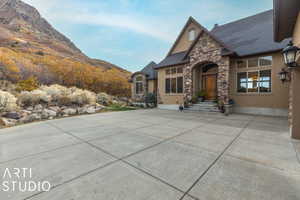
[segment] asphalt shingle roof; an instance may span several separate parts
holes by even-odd
[[[239,56],[244,56],[257,54],[276,51],[283,49],[287,45],[289,40],[285,40],[280,43],[274,42],[273,21],[273,10],[269,10],[240,20],[223,25],[215,27],[211,32],[212,34],[228,46]]]
[[[245,18],[223,25],[217,26],[212,30],[211,29],[210,34],[226,45],[232,52],[239,56],[247,56],[271,52],[279,51],[285,47],[288,43],[290,39],[283,40],[281,43],[274,42],[273,19],[273,10],[270,10]],[[186,51],[184,52],[176,53],[168,56],[155,67],[157,68],[164,67],[178,64],[183,63],[187,60],[185,60]]]
[[[186,54],[186,51],[184,51],[182,52],[176,53],[166,57],[164,60],[159,63],[156,67],[157,68],[168,66],[170,66],[178,64],[183,63],[185,62],[184,58]]]
[[[145,67],[140,71],[147,75],[147,79],[150,80],[157,79],[157,71],[156,73],[155,69],[157,65],[156,63],[152,61],[153,62],[151,62]]]

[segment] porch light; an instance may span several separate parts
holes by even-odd
[[[284,82],[288,80],[288,74],[289,72],[284,69],[282,69],[278,74],[281,81]]]
[[[296,67],[298,66],[296,62],[296,59],[298,54],[300,50],[300,48],[297,47],[293,45],[292,41],[290,41],[290,42],[286,48],[284,49],[283,49],[282,53],[284,57],[284,61],[287,66],[291,68]]]

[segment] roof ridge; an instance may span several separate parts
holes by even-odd
[[[240,21],[242,21],[250,18],[255,17],[259,15],[261,15],[271,11],[273,11],[273,9],[270,9],[265,11],[249,16],[236,20],[220,25],[217,26],[213,28],[210,32],[212,32],[223,26],[224,26],[236,23]]]

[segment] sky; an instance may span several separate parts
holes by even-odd
[[[141,70],[145,66],[151,61],[158,63],[165,57],[187,20],[189,16],[193,17],[201,24],[210,30],[216,24],[223,24],[268,10],[273,8],[272,0],[186,0],[81,0],[22,0],[25,2],[37,8],[43,17],[59,31],[71,39],[75,44],[79,48],[90,57],[105,60],[133,72]]]

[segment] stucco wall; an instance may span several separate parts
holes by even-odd
[[[194,29],[196,32],[196,37],[199,34],[200,30],[199,26],[198,26],[194,24],[192,22],[184,32],[182,36],[172,52],[173,53],[171,54],[176,53],[188,50],[188,49],[193,42],[194,41],[189,41],[188,38],[188,34],[191,29]]]
[[[230,98],[234,100],[236,106],[240,107],[263,108],[284,109],[288,109],[288,101],[289,87],[289,83],[282,83],[278,76],[278,74],[284,66],[282,55],[279,53],[275,53],[273,54],[269,54],[265,56],[273,55],[272,75],[272,92],[269,94],[261,94],[257,93],[249,94],[250,93],[245,94],[237,92],[237,71],[236,66],[230,65]],[[262,69],[269,69],[268,68],[260,68]],[[259,68],[252,68],[254,70]]]
[[[183,94],[173,95],[175,94],[166,94],[165,91],[165,77],[166,79],[165,69],[163,68],[158,70],[158,84],[159,102],[157,103],[162,104],[183,104]]]
[[[148,93],[155,93],[156,91],[156,86],[155,82],[157,81],[153,80],[148,80]]]
[[[290,110],[291,130],[292,137],[296,139],[300,139],[300,92],[299,94],[300,88],[300,71],[299,67],[297,69],[293,69],[291,72],[292,82],[291,80],[290,97]],[[300,47],[300,11],[298,17],[294,30],[293,39],[294,44]],[[298,62],[300,66],[300,58],[299,56],[298,61]]]

